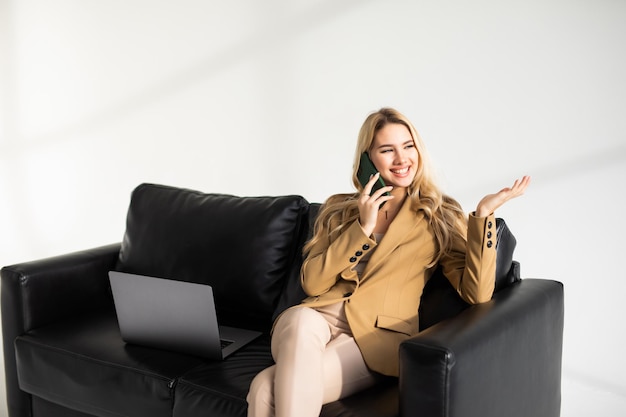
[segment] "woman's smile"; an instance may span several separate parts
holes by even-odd
[[[409,174],[410,166],[406,166],[408,167],[394,169],[390,169],[391,172],[395,175],[403,178],[407,176]]]

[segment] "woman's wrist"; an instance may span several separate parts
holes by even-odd
[[[374,228],[372,227],[366,227],[362,224],[360,220],[357,220],[357,222],[365,235],[365,236],[370,237],[373,233]]]
[[[492,214],[492,212],[486,208],[481,205],[479,205],[476,209],[473,216],[481,218],[486,217]]]

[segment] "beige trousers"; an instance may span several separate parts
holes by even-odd
[[[259,373],[252,382],[248,396],[248,417],[318,417],[323,404],[335,401],[373,385],[376,377],[366,366],[359,349],[350,331],[341,302],[315,310],[307,307],[291,308],[282,314],[275,325],[271,345],[272,354],[276,364]]]

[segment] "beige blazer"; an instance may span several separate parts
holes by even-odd
[[[374,371],[387,375],[397,376],[399,371],[398,349],[401,342],[418,333],[419,326],[418,309],[423,289],[435,268],[427,268],[435,255],[435,241],[432,230],[422,211],[416,212],[411,210],[408,198],[380,243],[366,236],[357,220],[332,242],[319,242],[311,251],[302,268],[302,286],[309,297],[304,300],[302,305],[312,307],[327,305],[344,300],[347,319],[356,341],[369,368]],[[474,304],[489,301],[495,288],[496,230],[494,215],[479,219],[470,214],[468,223],[467,240],[456,241],[450,254],[440,260],[444,274],[465,301]],[[353,267],[366,252],[374,250],[360,279]]]

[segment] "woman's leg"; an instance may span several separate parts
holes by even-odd
[[[247,416],[250,417],[275,417],[274,404],[274,392],[275,364],[265,369],[255,376],[251,384],[247,398],[248,405]]]
[[[272,354],[276,364],[259,373],[253,380],[247,399],[249,417],[270,417],[279,416],[318,417],[323,398],[321,378],[322,372],[322,353],[331,336],[329,326],[324,317],[314,310],[306,307],[288,309],[279,318],[274,327],[272,338]]]
[[[284,313],[276,324],[272,340],[272,351],[277,364],[259,373],[253,380],[248,397],[248,417],[319,416],[322,404],[334,401],[373,385],[376,379],[366,366],[356,343],[352,337],[328,322],[324,317],[314,310],[301,306]],[[332,336],[336,337],[328,342]]]
[[[275,360],[274,395],[276,417],[318,417],[323,401],[323,355],[327,344],[330,340],[331,336],[329,325],[323,316],[313,309],[306,307],[297,307],[289,310],[282,315],[276,324],[272,338],[272,354]]]
[[[376,378],[366,365],[361,353],[353,337],[347,334],[340,334],[328,344],[323,356],[323,388],[324,392],[323,399],[323,405],[341,399],[370,387],[376,383]]]

